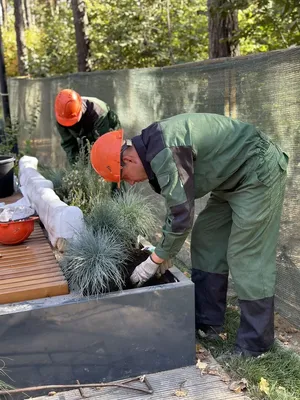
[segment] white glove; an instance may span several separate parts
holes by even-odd
[[[158,264],[158,268],[156,272],[156,275],[160,276],[161,275],[165,274],[165,273],[168,269],[172,267],[173,264],[172,259],[166,259],[168,260],[164,260],[162,263]],[[155,251],[155,247],[153,246],[145,246],[144,245],[143,250],[147,250],[151,252],[152,253]]]
[[[158,270],[157,270],[156,274],[160,274],[161,275],[165,274],[165,273],[168,269],[172,267],[173,263],[172,264],[172,259],[168,259],[163,262],[164,263],[159,264]]]
[[[136,285],[137,283],[137,286],[140,286],[147,281],[153,276],[154,276],[156,272],[160,266],[160,264],[155,264],[152,260],[150,255],[146,260],[137,266],[130,277],[131,282]]]

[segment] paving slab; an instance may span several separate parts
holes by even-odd
[[[153,394],[145,394],[122,388],[83,389],[83,394],[93,400],[173,400],[181,397],[187,400],[250,400],[243,394],[236,394],[228,388],[228,383],[225,383],[220,376],[207,375],[201,374],[200,370],[194,366],[182,368],[147,375],[147,378],[153,390]],[[51,400],[80,400],[83,398],[78,389],[69,391],[61,392],[51,396]],[[35,397],[35,400],[49,400],[48,396]],[[131,386],[146,388],[142,384],[137,383]]]

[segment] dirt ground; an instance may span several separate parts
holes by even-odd
[[[291,323],[284,318],[278,314],[276,312],[275,317],[275,335],[277,339],[281,341],[286,348],[290,348],[291,349],[299,354],[300,354],[300,330],[295,328]]]

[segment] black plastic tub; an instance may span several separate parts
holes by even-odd
[[[14,192],[14,163],[15,159],[14,158],[10,156],[0,155],[0,198],[3,198],[11,196]]]

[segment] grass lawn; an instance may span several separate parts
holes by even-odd
[[[234,356],[232,357],[219,357],[230,351],[234,343],[236,333],[239,323],[239,313],[236,306],[229,305],[226,314],[225,332],[227,333],[227,339],[215,341],[200,340],[201,344],[210,350],[212,354],[231,377],[232,379],[237,380],[244,378],[248,381],[249,386],[247,395],[256,400],[268,399],[275,400],[300,400],[300,356],[292,351],[284,348],[279,344],[275,344],[272,350],[260,357],[256,358],[246,358]]]

